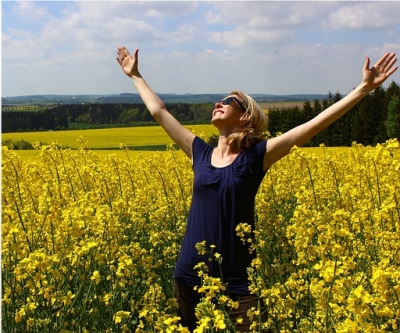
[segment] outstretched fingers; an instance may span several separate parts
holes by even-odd
[[[386,53],[374,66],[377,71],[381,74],[385,74],[387,77],[394,73],[398,68],[397,66],[393,67],[397,60],[394,53],[390,54],[391,53]]]
[[[122,47],[118,47],[117,50],[117,55],[116,59],[121,66],[122,64]]]
[[[121,46],[123,47],[118,47],[117,50],[117,55],[118,55],[117,59],[119,63],[123,63],[122,62],[125,57],[129,55],[129,53],[127,49],[126,50],[125,46]]]
[[[397,61],[397,58],[393,57],[390,61],[386,66],[385,70],[388,70],[387,75],[390,75],[394,73],[398,68],[398,66],[394,66],[394,65]],[[394,54],[393,55],[394,57]]]
[[[375,67],[378,68],[382,66],[387,60],[387,59],[390,55],[390,53],[388,52],[386,53],[376,62]],[[392,56],[394,55],[393,53]]]

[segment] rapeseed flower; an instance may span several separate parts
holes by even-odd
[[[177,304],[173,296],[173,271],[184,233],[192,192],[192,172],[190,162],[184,154],[170,147],[168,152],[129,158],[119,158],[112,154],[102,158],[88,148],[88,143],[81,137],[82,147],[76,151],[62,148],[56,143],[41,146],[36,160],[24,161],[14,152],[3,147],[2,162],[2,323],[11,332],[155,332],[187,332],[176,315]],[[318,153],[308,153],[306,149],[296,148],[268,171],[256,198],[255,229],[244,223],[237,225],[238,238],[249,245],[257,255],[249,270],[250,291],[262,298],[269,320],[265,323],[259,323],[260,308],[251,310],[254,330],[265,326],[275,332],[392,332],[399,329],[400,305],[400,218],[400,150],[398,140],[391,140],[375,147],[364,147],[355,143],[351,148],[320,148]],[[238,306],[226,293],[224,280],[208,276],[206,262],[195,267],[203,283],[197,289],[203,299],[196,309],[198,321],[197,332],[234,331],[234,323],[229,322],[229,312]],[[200,253],[219,263],[223,260],[215,247],[201,241],[196,247]]]

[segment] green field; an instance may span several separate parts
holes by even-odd
[[[277,109],[281,109],[285,108],[288,109],[292,108],[297,107],[301,109],[303,107],[304,103],[304,101],[275,101],[271,102],[260,102],[259,105],[265,110]]]
[[[13,106],[2,106],[2,111],[33,111],[35,112],[46,109],[48,108],[46,106],[32,105],[17,105]]]

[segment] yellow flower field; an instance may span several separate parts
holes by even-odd
[[[35,142],[41,142],[49,144],[56,141],[63,147],[75,148],[79,148],[80,144],[76,139],[83,135],[91,149],[119,149],[121,142],[126,146],[132,146],[139,147],[143,146],[166,145],[172,143],[172,140],[160,126],[146,126],[144,127],[128,127],[116,128],[96,129],[78,130],[58,131],[36,132],[6,133],[2,133],[2,141],[7,140],[15,140],[13,141],[24,140],[33,144]],[[214,126],[211,124],[184,126],[198,133],[202,133],[207,137],[217,132]]]
[[[191,198],[192,172],[189,159],[171,146],[167,152],[149,154],[101,155],[86,148],[82,138],[80,150],[62,149],[57,143],[41,146],[38,159],[23,159],[15,152],[2,147],[2,332],[188,332],[179,324],[173,292],[173,272],[182,239]],[[347,149],[320,149],[318,155],[309,150],[296,148],[268,171],[257,196],[256,211],[256,230],[250,230],[248,225],[240,224],[237,229],[238,237],[253,244],[258,256],[248,271],[252,291],[263,298],[268,312],[268,322],[260,322],[260,309],[253,309],[253,332],[260,332],[267,327],[273,332],[400,332],[400,147],[396,139],[374,147],[353,146]],[[198,289],[204,296],[196,311],[199,320],[196,332],[235,332],[235,324],[229,321],[228,312],[237,305],[222,293],[225,288],[223,281],[208,276],[201,264],[196,268],[204,284]],[[211,244],[200,243],[195,246],[201,253],[212,252],[216,261],[223,260]]]

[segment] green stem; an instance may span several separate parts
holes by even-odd
[[[328,294],[328,296],[326,302],[325,322],[325,332],[329,332],[330,331],[328,328],[329,324],[328,319],[330,315],[329,314],[329,308],[330,310],[329,302],[331,298],[332,294],[332,291],[335,280],[336,273],[337,267],[337,258],[335,258],[335,262],[333,275],[332,280]]]

